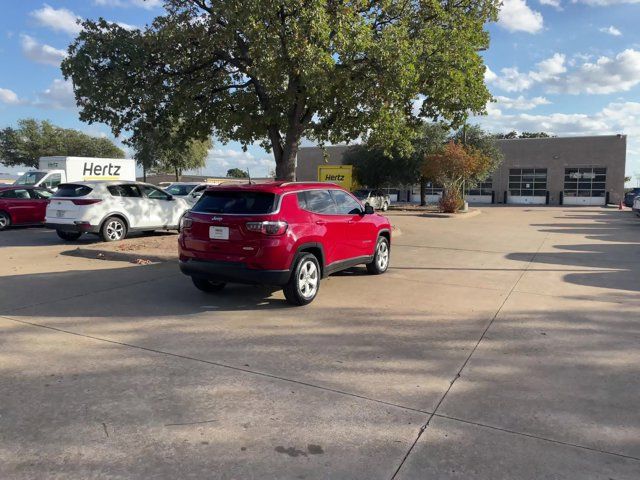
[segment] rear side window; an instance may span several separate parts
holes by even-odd
[[[306,200],[306,205],[305,209],[312,212],[320,214],[336,214],[337,212],[336,205],[331,195],[328,190],[311,190],[304,192]]]
[[[93,189],[85,185],[69,184],[61,184],[53,197],[80,197],[88,195]]]
[[[14,189],[16,190],[11,190],[5,191],[0,193],[0,198],[13,199],[29,199],[31,198],[27,190],[23,189]]]
[[[123,185],[112,185],[107,187],[108,191],[110,192],[112,196],[121,197],[142,197],[140,190],[136,185],[125,184]]]
[[[345,215],[351,215],[360,214],[362,211],[362,207],[355,199],[345,192],[340,190],[332,190],[331,193],[335,201],[337,206],[337,210],[338,214]]]
[[[228,191],[206,191],[194,207],[193,211],[206,213],[237,214],[265,214],[273,212],[275,208],[276,200],[275,194],[266,192]]]

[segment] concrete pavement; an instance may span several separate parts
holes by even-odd
[[[629,213],[596,208],[486,207],[477,217],[448,219],[424,217],[410,213],[392,215],[404,233],[393,245],[392,269],[381,277],[366,276],[361,268],[325,280],[313,305],[290,309],[277,289],[231,285],[222,295],[207,295],[195,290],[172,262],[148,265],[81,258],[72,244],[62,244],[53,233],[40,228],[2,232],[0,245],[0,478],[364,478],[369,479],[412,478],[640,478],[640,355],[640,222]]]

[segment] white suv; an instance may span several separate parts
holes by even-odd
[[[59,185],[57,192],[51,199],[46,211],[45,225],[56,230],[59,237],[65,240],[77,240],[84,232],[97,234],[105,241],[115,241],[123,239],[129,231],[153,231],[157,229],[178,230],[182,216],[192,207],[183,199],[173,197],[157,187],[145,183],[126,181],[97,181],[68,183]]]

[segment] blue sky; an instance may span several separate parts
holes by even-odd
[[[640,7],[640,0],[504,0],[499,21],[488,26],[491,36],[491,46],[484,55],[488,68],[485,80],[497,101],[488,106],[489,115],[475,120],[491,131],[546,131],[560,136],[623,133],[629,135],[627,165],[628,175],[640,174]],[[0,26],[0,127],[14,124],[19,118],[30,117],[48,119],[61,126],[81,129],[89,134],[111,137],[109,129],[102,125],[87,125],[79,122],[70,85],[63,80],[58,65],[77,29],[73,19],[102,17],[132,28],[142,26],[163,11],[160,0],[24,0],[4,2]],[[231,167],[250,168],[254,176],[266,175],[273,167],[272,156],[256,146],[243,153],[238,145],[216,143],[210,153],[206,173],[223,174]]]

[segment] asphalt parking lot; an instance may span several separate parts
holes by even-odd
[[[305,308],[288,307],[280,290],[235,285],[218,296],[198,292],[172,261],[139,266],[125,261],[87,259],[46,229],[19,229],[0,233],[0,478],[279,479],[616,479],[640,479],[640,221],[629,212],[598,208],[540,207],[487,207],[477,216],[447,219],[411,213],[391,214],[402,233],[393,243],[391,268],[386,275],[371,278],[360,268],[324,280],[317,301]]]

